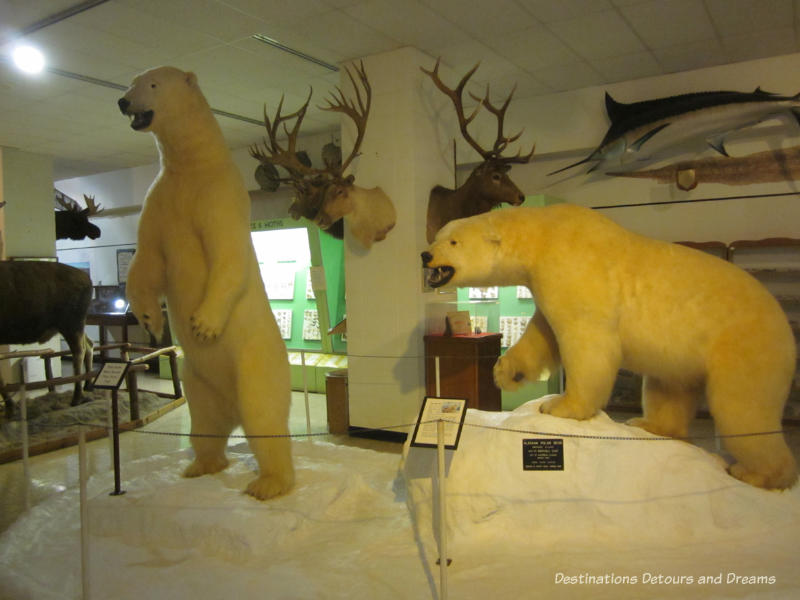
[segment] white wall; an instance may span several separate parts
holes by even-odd
[[[507,134],[525,129],[521,141],[524,151],[534,142],[538,151],[530,164],[513,166],[511,177],[527,195],[544,193],[586,206],[601,206],[676,201],[798,191],[798,183],[745,186],[702,184],[690,192],[679,191],[673,184],[660,184],[652,181],[605,177],[574,177],[558,183],[566,175],[547,177],[546,173],[587,156],[605,135],[609,122],[605,112],[604,95],[607,90],[618,102],[632,102],[690,92],[719,90],[752,91],[758,86],[767,91],[790,96],[800,91],[796,74],[800,69],[800,53],[785,56],[637,80],[512,102],[508,116]],[[778,236],[800,237],[800,198],[763,198],[603,210],[605,214],[625,226],[646,235],[671,241],[685,240],[730,242],[736,239]],[[800,128],[792,119],[782,123],[774,121],[732,136],[726,146],[732,156],[800,144]],[[492,137],[491,124],[484,119],[480,122],[482,136]],[[473,152],[459,143],[460,156],[476,158]],[[720,156],[709,149],[703,156]]]

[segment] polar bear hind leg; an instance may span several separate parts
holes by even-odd
[[[260,500],[264,500],[285,494],[291,489],[294,483],[294,470],[292,461],[288,422],[291,394],[288,362],[283,369],[274,363],[270,365],[246,361],[239,366],[238,387],[238,402],[242,424],[246,434],[250,437],[248,442],[259,466],[259,476],[247,486],[246,493]],[[255,372],[251,372],[250,366],[256,364]]]
[[[707,389],[709,407],[719,435],[723,437],[723,444],[736,462],[729,467],[730,474],[739,479],[754,486],[772,489],[784,489],[792,486],[797,479],[797,466],[796,461],[784,438],[781,423],[784,401],[788,393],[787,383],[773,374],[775,367],[763,367],[770,372],[762,375],[762,362],[751,361],[747,368],[709,373]]]
[[[628,425],[639,427],[656,435],[679,438],[687,438],[689,425],[695,414],[697,405],[701,390],[697,388],[689,388],[679,385],[669,385],[654,377],[648,376],[644,378],[642,393],[643,409],[643,416],[626,421]]]
[[[225,407],[232,408],[230,402],[223,398],[187,364],[183,368],[182,378],[191,416],[191,431],[193,435],[191,442],[196,458],[184,471],[184,477],[196,477],[221,471],[229,465],[225,453],[228,437],[236,425],[236,419],[231,410],[225,410]]]

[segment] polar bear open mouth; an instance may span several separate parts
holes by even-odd
[[[131,117],[131,127],[135,130],[140,130],[149,126],[152,122],[155,111],[149,110],[148,111],[127,113],[128,116]]]
[[[431,287],[436,288],[440,287],[446,284],[451,280],[455,273],[455,268],[450,266],[440,266],[438,267],[432,267],[431,272],[428,277],[428,283]]]

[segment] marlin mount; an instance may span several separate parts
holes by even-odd
[[[705,140],[709,146],[724,156],[728,156],[724,143],[728,134],[770,119],[790,115],[800,124],[800,95],[784,96],[765,92],[758,88],[753,92],[717,91],[691,93],[627,104],[616,101],[607,92],[605,96],[606,111],[611,124],[605,136],[596,149],[584,159],[548,174],[553,175],[583,164],[593,164],[588,172],[609,167],[617,169],[627,167],[632,170],[650,161],[667,157],[676,152],[679,146],[691,140]]]

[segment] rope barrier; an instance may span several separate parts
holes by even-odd
[[[791,435],[800,433],[800,428],[732,434],[719,434],[680,436],[673,437],[665,436],[609,436],[590,434],[581,434],[510,428],[465,422],[463,426],[474,428],[545,437],[554,437],[578,439],[614,441],[641,441],[646,442],[679,440],[679,441],[724,439],[786,434]],[[304,438],[342,435],[327,432],[307,433],[272,434],[257,434],[253,435],[241,434],[213,434],[170,432],[139,429],[129,429],[125,431],[149,435],[153,435],[194,438],[253,439],[294,438]],[[405,424],[368,428],[358,428],[359,433],[406,429],[415,427],[417,422]],[[106,424],[76,421],[77,425],[107,430],[111,428]],[[432,424],[441,421],[458,425],[458,422],[445,419],[421,421],[420,425]]]

